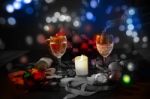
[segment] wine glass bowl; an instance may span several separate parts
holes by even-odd
[[[96,38],[96,47],[99,53],[105,58],[109,56],[113,49],[114,44],[113,41],[113,36],[112,35],[102,34],[101,35],[97,35]]]
[[[67,45],[67,40],[66,36],[51,36],[50,39],[50,48],[52,53],[55,57],[60,58],[63,56],[66,51]]]

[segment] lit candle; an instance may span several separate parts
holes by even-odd
[[[88,75],[88,57],[84,55],[79,56],[75,57],[75,67],[76,75],[79,76],[84,76]]]

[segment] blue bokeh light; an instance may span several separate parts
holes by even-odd
[[[21,5],[22,7],[21,2],[15,1],[13,4],[14,9],[18,10],[21,9]]]
[[[126,21],[127,24],[132,24],[133,22],[134,21],[130,18],[129,17]]]
[[[31,3],[33,1],[31,0],[23,0],[24,3],[27,4]]]
[[[18,2],[22,2],[24,0],[14,0]]]
[[[135,9],[132,8],[128,10],[129,15],[134,15],[135,13]]]
[[[130,24],[127,26],[128,30],[134,30],[134,25],[132,24]]]
[[[113,7],[112,6],[108,6],[106,10],[105,9],[106,14],[110,14],[112,10]]]
[[[86,14],[86,18],[89,20],[93,20],[94,18],[94,16],[92,12],[87,12]]]
[[[120,31],[125,31],[125,26],[124,25],[120,25],[119,28]]]
[[[90,4],[91,8],[96,8],[98,6],[98,2],[95,0],[91,0]]]
[[[25,10],[27,14],[33,14],[34,11],[32,7],[27,7],[29,8],[25,8],[27,9]]]
[[[9,13],[13,13],[14,12],[14,8],[13,5],[9,4],[7,5],[6,6],[6,11]]]

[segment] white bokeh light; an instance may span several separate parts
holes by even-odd
[[[9,25],[15,25],[16,23],[16,19],[13,17],[9,17],[8,20],[7,20]]]
[[[137,37],[138,35],[139,34],[135,31],[132,32],[132,37]]]
[[[54,15],[54,17],[59,18],[61,14],[59,13],[61,12],[55,12]]]
[[[135,67],[133,63],[131,62],[129,62],[127,66],[127,69],[130,71],[134,71],[135,69]]]
[[[52,17],[52,22],[55,23],[57,22],[57,18],[56,17]]]
[[[59,18],[59,21],[63,22],[64,20],[65,22],[66,16],[65,15],[61,15]]]
[[[46,17],[46,21],[47,23],[51,23],[52,22],[52,18],[50,17]]]
[[[61,6],[61,12],[66,13],[67,11],[67,7],[63,6],[62,8]]]
[[[148,42],[148,37],[146,36],[145,35],[142,39],[143,42]]]
[[[31,36],[27,36],[25,39],[26,44],[28,45],[32,45],[33,43],[33,38]]]
[[[144,43],[140,46],[143,48],[147,48],[148,46],[148,44],[146,43]]]
[[[134,43],[138,43],[140,40],[140,38],[138,37],[134,37],[133,40]]]
[[[13,13],[14,12],[14,8],[13,5],[9,4],[7,5],[6,6],[6,11],[9,13]]]
[[[126,54],[121,54],[120,57],[122,59],[126,59],[127,58]]]
[[[45,2],[49,4],[49,3],[53,3],[55,0],[45,0]]]
[[[67,15],[69,16],[66,16],[66,20],[65,18],[66,22],[71,22],[71,16]]]
[[[50,26],[46,25],[42,28],[46,31],[49,31],[49,27]]]
[[[127,30],[126,33],[127,36],[132,36],[132,31],[131,30]]]
[[[82,24],[77,20],[76,19],[73,23],[73,24],[74,27],[78,27]]]

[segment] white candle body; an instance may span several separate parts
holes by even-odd
[[[75,67],[76,75],[79,76],[84,76],[88,75],[88,57],[84,55],[79,56],[75,57]]]

